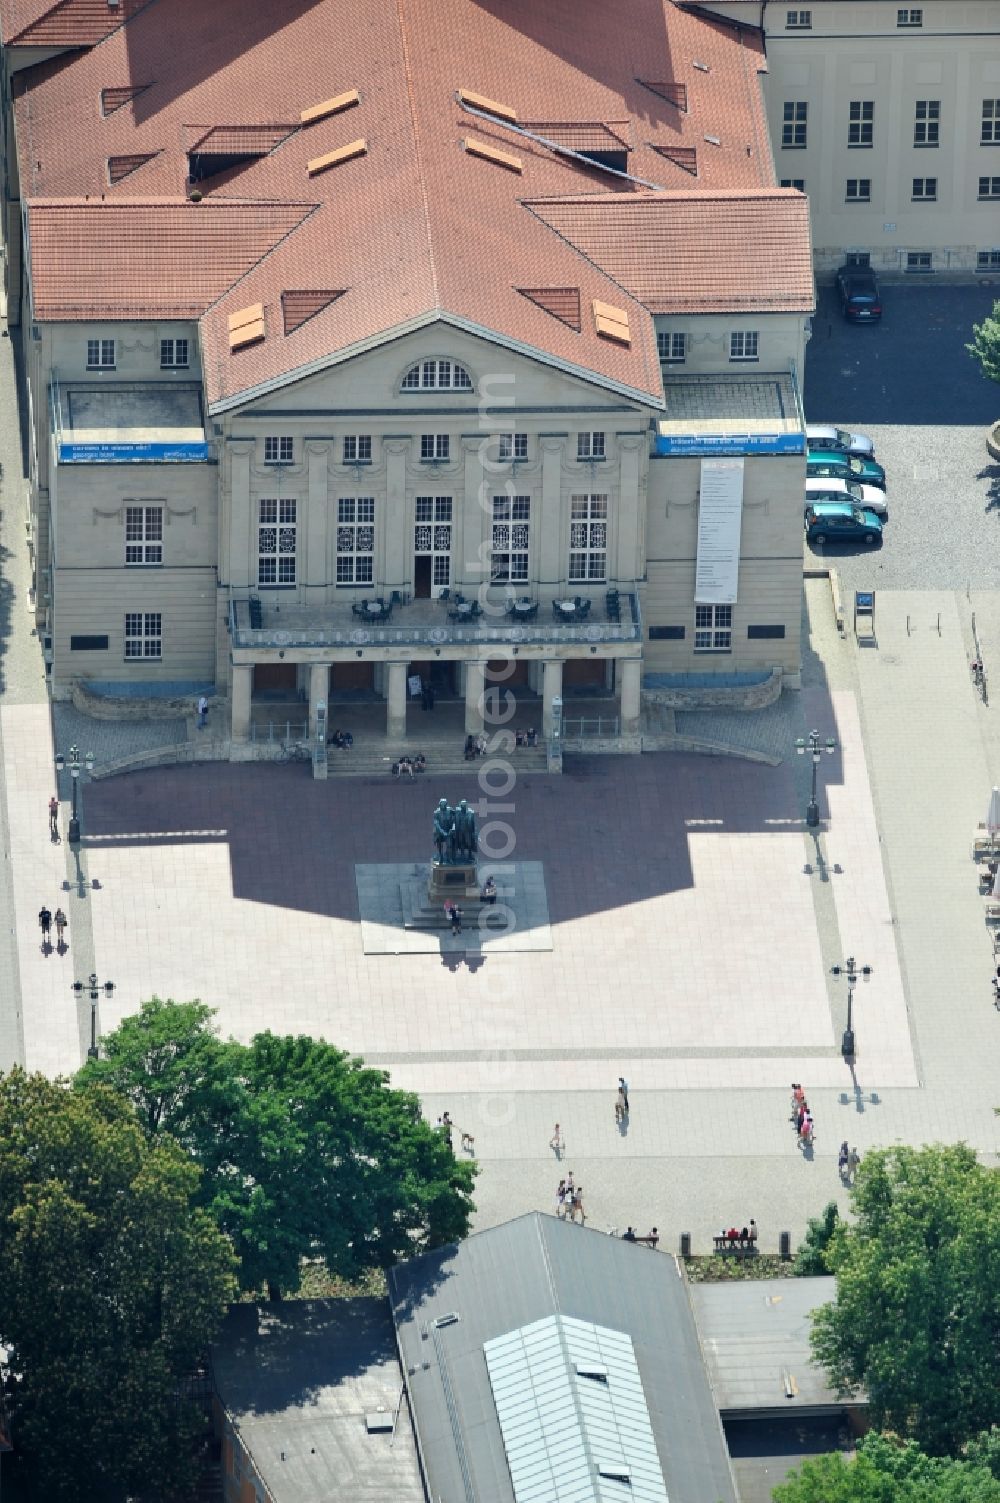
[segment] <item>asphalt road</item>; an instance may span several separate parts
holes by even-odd
[[[965,349],[973,324],[988,315],[1000,292],[1000,279],[994,287],[921,284],[882,287],[884,315],[879,325],[849,325],[841,316],[833,288],[823,288],[806,357],[805,410],[810,422],[831,422],[868,433],[886,473],[890,513],[881,547],[839,544],[813,550],[816,557],[836,562],[846,589],[1000,589],[1000,467],[991,460],[985,446],[985,429],[1000,416],[1000,386],[985,379]]]

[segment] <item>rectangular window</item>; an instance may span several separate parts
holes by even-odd
[[[801,192],[805,192],[805,180],[794,178],[780,179],[779,186],[783,188],[790,188],[795,189]]]
[[[854,202],[870,202],[871,194],[871,179],[858,178],[860,179],[848,179],[846,183],[845,201],[849,203]]]
[[[291,585],[296,582],[297,502],[293,499],[266,498],[259,500],[258,546],[258,584],[263,585]]]
[[[125,509],[125,563],[129,566],[157,566],[163,563],[163,508],[158,506],[128,505]]]
[[[109,649],[109,636],[105,634],[96,634],[92,635],[70,635],[70,651],[104,651]]]
[[[604,432],[579,433],[577,437],[577,460],[603,460],[606,456]]]
[[[116,344],[114,339],[87,339],[87,370],[108,369],[114,369],[116,365]]]
[[[864,268],[869,268],[871,264],[871,256],[870,252],[858,251],[848,251],[845,256],[845,262],[848,266]]]
[[[264,464],[289,464],[293,462],[294,449],[293,438],[289,436],[270,436],[264,438]]]
[[[940,100],[917,100],[915,106],[914,147],[937,147],[939,143]]]
[[[981,144],[1000,144],[1000,99],[985,99],[982,105],[981,136]]]
[[[600,582],[606,579],[608,498],[606,494],[585,494],[571,496],[569,582]]]
[[[349,585],[372,584],[374,579],[375,501],[372,497],[339,498],[336,543],[336,580],[338,584]]]
[[[695,651],[708,652],[727,652],[731,650],[732,640],[732,605],[695,605],[695,636],[694,645]]]
[[[686,334],[679,332],[657,331],[657,339],[659,359],[662,364],[681,364],[685,362],[686,356]]]
[[[932,252],[908,252],[906,259],[906,272],[930,272],[932,268]]]
[[[937,178],[913,178],[912,183],[912,190],[911,197],[913,201],[935,201],[937,197]]]
[[[372,458],[372,440],[370,435],[357,435],[355,436],[345,436],[343,440],[343,462],[348,463],[370,463]]]
[[[873,146],[873,129],[874,101],[851,101],[849,105],[849,123],[848,146],[866,148]]]
[[[757,331],[733,331],[730,335],[730,347],[729,358],[730,362],[756,362],[759,358],[759,335]]]
[[[421,438],[421,461],[446,460],[450,458],[450,439],[448,435],[423,434]]]
[[[527,458],[527,435],[523,433],[507,433],[498,435],[498,457],[500,461],[522,460]]]
[[[528,581],[529,573],[530,501],[529,496],[494,496],[492,506],[491,580],[495,582]]]
[[[784,101],[781,148],[788,149],[798,149],[805,148],[807,143],[807,127],[808,105],[806,101]]]
[[[812,24],[811,10],[788,10],[786,14],[786,29],[810,29]]]
[[[451,497],[439,496],[416,496],[415,504],[414,552],[418,555],[432,555],[432,586],[441,587],[450,586],[450,556],[452,541],[453,501]]]
[[[921,8],[903,8],[897,10],[897,27],[922,27],[923,12]]]
[[[979,200],[1000,198],[1000,176],[984,176],[979,178],[978,196]]]
[[[160,363],[161,369],[186,369],[189,365],[189,341],[185,338],[169,338],[160,340]]]
[[[160,659],[162,655],[162,618],[161,613],[130,612],[125,614],[125,636],[124,655],[126,660],[145,659]]]
[[[996,271],[1000,270],[1000,249],[992,249],[990,250],[977,252],[977,270],[988,271]]]
[[[747,636],[749,640],[776,640],[785,639],[786,629],[784,624],[765,624],[763,625],[750,625],[747,629]]]

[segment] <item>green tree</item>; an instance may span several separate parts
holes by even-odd
[[[825,1254],[837,1281],[837,1299],[814,1315],[813,1347],[840,1392],[866,1389],[874,1425],[914,1439],[930,1454],[955,1454],[966,1440],[1000,1420],[1000,1392],[996,1380],[1000,1306],[1000,1176],[980,1165],[970,1147],[959,1145],[918,1149],[895,1147],[868,1154],[852,1196],[853,1224],[839,1223]]]
[[[205,1211],[192,1206],[200,1171],[170,1138],[148,1142],[127,1103],[103,1088],[76,1094],[57,1082],[16,1070],[0,1080],[0,1339],[12,1348],[8,1387],[14,1436],[38,1498],[114,1500],[151,1486],[164,1492],[189,1484],[199,1415],[180,1395],[181,1384],[205,1350],[236,1287],[232,1248]]]
[[[805,1237],[797,1252],[795,1262],[795,1272],[797,1276],[813,1276],[829,1274],[831,1270],[828,1261],[827,1252],[839,1220],[839,1211],[836,1201],[829,1201],[820,1217],[809,1218]]]
[[[1000,1503],[1000,1485],[987,1466],[968,1461],[926,1456],[914,1442],[904,1442],[872,1432],[860,1443],[855,1459],[847,1460],[838,1452],[808,1461],[772,1492],[775,1503]]]
[[[107,1058],[87,1064],[76,1080],[83,1090],[96,1081],[110,1084],[133,1103],[148,1134],[175,1136],[204,1170],[201,1199],[232,1240],[241,1261],[241,1284],[248,1291],[266,1289],[272,1298],[298,1290],[303,1258],[322,1257],[331,1273],[353,1280],[370,1268],[387,1268],[404,1256],[462,1238],[468,1232],[475,1167],[456,1160],[443,1135],[424,1122],[416,1095],[390,1089],[387,1075],[319,1040],[260,1034],[247,1046],[221,1041],[212,1030],[210,1011],[199,1004],[177,1004],[154,1000],[102,1042]]]
[[[973,341],[965,346],[968,351],[987,377],[994,382],[1000,382],[1000,300],[993,303],[992,313],[979,324],[973,324]]]

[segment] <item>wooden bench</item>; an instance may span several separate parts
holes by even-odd
[[[651,1235],[643,1236],[635,1235],[629,1236],[623,1235],[621,1240],[626,1241],[631,1244],[640,1244],[654,1249],[658,1246],[659,1237]]]
[[[730,1255],[743,1258],[756,1256],[758,1252],[756,1239],[746,1238],[731,1239],[727,1236],[715,1236],[713,1240],[715,1253],[722,1256]]]

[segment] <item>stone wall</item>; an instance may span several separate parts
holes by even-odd
[[[779,700],[782,688],[783,674],[781,668],[774,668],[766,679],[754,684],[712,688],[708,686],[642,689],[642,702],[669,708],[687,710],[722,708],[731,710],[754,711],[770,705]]]
[[[72,682],[71,701],[78,710],[96,719],[126,721],[184,718],[195,714],[196,698],[190,695],[173,698],[151,696],[146,698],[110,696],[89,691],[85,679]],[[209,708],[209,724],[229,725],[228,700],[222,696],[209,696],[208,700]]]

